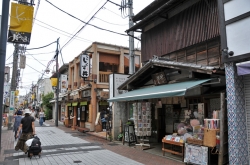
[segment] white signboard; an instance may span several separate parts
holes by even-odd
[[[67,88],[68,84],[67,75],[63,74],[61,74],[61,78],[60,85],[61,93],[66,93],[67,92]]]
[[[129,75],[121,74],[114,74],[114,97],[118,96],[119,95],[127,92],[127,90],[118,90],[117,88],[127,80]]]
[[[83,54],[81,55],[80,56],[80,77],[85,78],[89,77],[90,71],[90,59],[88,55],[87,54]]]
[[[4,83],[4,87],[3,96],[3,104],[5,104],[5,100],[9,95],[10,87],[10,83]]]
[[[10,96],[10,104],[9,108],[10,106],[9,111],[10,109],[9,114],[11,114],[12,112],[12,115],[15,107],[15,91],[11,91]]]
[[[119,95],[127,92],[127,90],[118,90],[117,88],[127,80],[129,75],[121,74],[110,74],[109,77],[109,83],[110,81],[109,86],[109,98],[115,97]]]

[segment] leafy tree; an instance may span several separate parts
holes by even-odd
[[[44,107],[45,111],[46,119],[51,119],[52,117],[52,104],[50,103],[50,99],[51,101],[54,97],[54,93],[52,92],[51,92],[47,94],[42,96],[42,102],[43,100],[42,106]]]

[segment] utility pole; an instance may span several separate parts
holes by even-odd
[[[59,76],[60,72],[59,74],[58,61],[58,56],[59,52],[58,48],[59,44],[59,37],[57,40],[56,58],[56,66],[57,80],[56,95],[56,104],[55,109],[56,113],[55,122],[55,126],[58,127],[58,106],[59,92]]]
[[[16,91],[18,81],[17,77],[18,78],[17,72],[18,70],[18,64],[19,52],[20,44],[15,43],[17,44],[13,45],[15,46],[15,49],[13,55],[13,62],[12,73],[11,86],[10,91]],[[13,113],[9,113],[9,118],[8,129],[12,129],[12,123]],[[22,3],[22,2],[26,4],[27,4],[27,0],[21,0],[18,2]]]
[[[134,47],[134,40],[133,35],[134,37],[134,33],[135,32],[131,31],[128,33],[130,34],[129,39],[129,74],[133,74],[135,71],[135,62]],[[133,11],[133,0],[128,0],[129,16],[128,14],[129,18],[129,28],[131,28],[134,24],[132,18],[134,16]]]
[[[2,9],[1,26],[0,43],[0,102],[4,101],[3,100],[4,85],[5,67],[6,52],[7,36],[8,27],[9,9],[9,0],[3,0],[2,3]],[[0,103],[0,131],[1,129],[0,136],[0,147],[1,149],[1,145],[2,125],[2,119],[3,107],[1,104],[3,103]]]

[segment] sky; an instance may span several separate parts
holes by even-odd
[[[35,0],[34,13],[34,19],[30,43],[26,49],[43,47],[55,41],[59,38],[59,44],[61,49],[62,55],[59,56],[59,67],[66,63],[70,62],[84,50],[91,45],[91,43],[96,41],[99,42],[129,47],[129,37],[120,35],[97,29],[97,28],[87,25],[78,34],[77,32],[86,24],[72,17],[56,8],[57,7],[64,11],[85,22],[88,22],[91,17],[97,12],[106,1],[107,0],[47,0]],[[32,82],[34,85],[44,72],[47,65],[55,55],[56,47],[56,43],[41,49],[26,50],[26,68],[21,70],[21,81],[19,84],[19,95],[24,95],[29,92]],[[127,16],[128,10],[122,15],[118,5],[117,6],[112,3],[108,2],[95,16],[89,23],[93,25],[119,33],[126,34],[125,32],[129,27],[128,23],[129,21]],[[155,0],[133,0],[133,12],[135,15]],[[12,67],[14,47],[12,43],[7,43],[6,56],[6,65]],[[141,44],[138,40],[134,40],[135,48],[140,48]],[[55,61],[50,66],[50,70],[55,69]],[[121,0],[112,0],[113,3],[121,4]],[[50,74],[44,74],[43,78],[49,78],[51,75],[51,71]],[[71,37],[77,33],[77,38],[70,40]],[[141,33],[135,33],[135,36],[139,36]],[[1,2],[0,10],[2,10],[2,4]],[[11,0],[10,5],[11,7],[11,2],[15,2]]]

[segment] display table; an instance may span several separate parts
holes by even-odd
[[[184,143],[172,141],[170,140],[166,140],[165,137],[162,139],[162,146],[163,156],[165,156],[165,152],[167,152],[178,155],[182,156],[183,159],[184,157]],[[178,152],[173,150],[173,146],[177,146],[181,147],[181,152]],[[171,145],[171,149],[167,149],[165,148],[165,144],[167,144]]]

